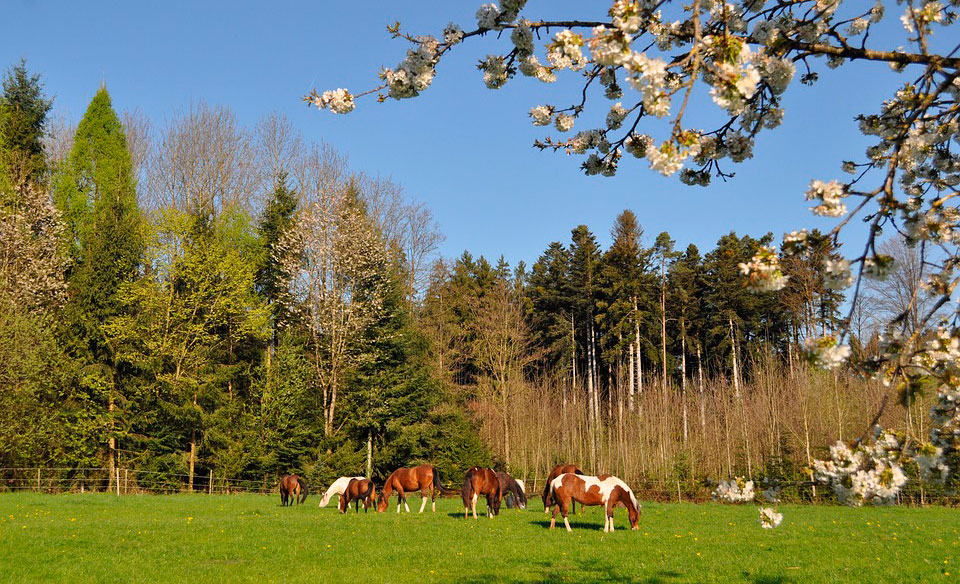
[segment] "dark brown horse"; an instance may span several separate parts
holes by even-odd
[[[465,519],[472,508],[473,517],[477,520],[476,506],[479,495],[485,495],[487,503],[487,517],[491,518],[499,513],[501,497],[501,490],[500,481],[496,472],[489,468],[471,467],[466,474],[461,493],[465,511]]]
[[[521,509],[526,509],[526,501],[525,489],[522,483],[505,472],[497,472],[497,477],[500,482],[501,494],[501,499],[511,496],[513,500],[513,505]],[[511,502],[508,499],[508,508]]]
[[[373,481],[365,478],[359,479],[354,478],[350,480],[340,500],[339,508],[341,513],[346,513],[351,502],[355,502],[355,506],[356,512],[359,512],[359,506],[362,500],[365,512],[373,505],[376,491]]]
[[[550,507],[554,504],[550,497],[550,486],[552,481],[562,474],[567,473],[584,474],[575,464],[559,464],[554,467],[548,475],[542,496],[544,507],[544,514],[549,513]],[[575,513],[575,504],[573,510]]]
[[[279,486],[282,506],[293,505],[295,500],[297,504],[303,503],[307,497],[307,488],[302,478],[295,474],[284,475],[281,480]]]
[[[586,506],[604,505],[606,509],[605,517],[604,532],[614,531],[613,515],[615,507],[622,504],[627,509],[629,522],[632,530],[638,530],[640,507],[632,490],[620,479],[611,475],[602,475],[598,477],[565,473],[556,478],[550,483],[551,497],[556,503],[553,509],[550,530],[555,527],[557,509],[561,511],[567,531],[572,531],[568,521],[568,512],[573,501],[577,501]]]
[[[396,490],[398,497],[398,505],[397,510],[399,514],[401,502],[409,514],[410,510],[406,502],[406,494],[415,491],[420,491],[422,498],[420,512],[423,513],[428,495],[432,500],[432,510],[437,511],[435,502],[437,494],[456,494],[455,490],[445,488],[441,486],[438,474],[435,468],[430,465],[421,465],[413,468],[400,468],[394,471],[385,482],[378,499],[377,511],[382,512],[386,511],[391,494]]]

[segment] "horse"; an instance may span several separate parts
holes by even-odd
[[[378,513],[386,511],[391,494],[396,490],[398,497],[397,511],[399,514],[401,502],[409,514],[410,510],[406,502],[406,493],[420,490],[422,498],[420,513],[424,511],[428,494],[432,500],[432,511],[436,511],[436,498],[437,494],[449,495],[456,494],[456,490],[443,488],[436,470],[432,465],[421,465],[413,468],[400,468],[394,471],[386,480],[379,496],[377,508]]]
[[[350,481],[356,479],[362,479],[366,477],[358,476],[353,477],[345,476],[337,479],[327,490],[324,494],[318,506],[322,508],[327,506],[332,496],[337,495],[342,499],[345,491]]]
[[[305,502],[307,495],[307,488],[302,478],[295,474],[283,476],[279,484],[279,488],[282,506],[293,505],[295,499],[297,504]]]
[[[502,497],[501,484],[496,472],[488,468],[472,467],[466,472],[461,494],[465,510],[464,517],[468,518],[468,513],[472,509],[474,519],[477,519],[476,506],[479,495],[485,495],[487,503],[487,517],[491,518],[499,514],[500,504]]]
[[[590,476],[565,473],[554,479],[550,484],[550,494],[556,502],[551,519],[550,530],[555,528],[557,508],[561,510],[565,526],[568,532],[572,531],[568,521],[569,506],[575,500],[586,506],[604,505],[606,509],[604,532],[614,532],[614,522],[613,515],[615,507],[620,503],[627,508],[629,522],[632,530],[638,530],[640,507],[632,490],[620,479],[612,475]]]
[[[526,509],[526,498],[524,484],[520,481],[515,479],[505,472],[496,472],[500,484],[501,492],[501,499],[505,498],[511,494],[515,505],[520,509]],[[511,502],[508,499],[508,508]]]
[[[545,514],[549,513],[550,508],[553,504],[552,500],[550,500],[550,487],[553,480],[562,474],[567,473],[574,473],[580,475],[584,474],[575,464],[559,464],[552,469],[547,478],[542,496]],[[573,511],[576,512],[574,504]]]
[[[339,508],[341,513],[346,513],[351,502],[355,502],[356,512],[359,512],[359,505],[362,500],[365,512],[373,503],[376,489],[373,481],[365,478],[358,479],[354,478],[349,481],[348,485],[340,499]]]

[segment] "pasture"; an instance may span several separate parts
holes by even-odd
[[[497,519],[464,520],[459,499],[440,499],[437,513],[396,514],[394,500],[388,513],[339,516],[334,504],[318,510],[319,495],[313,492],[303,506],[281,508],[278,496],[224,495],[113,496],[102,494],[52,495],[22,493],[0,495],[0,579],[4,582],[292,582],[550,582],[625,582],[648,583],[723,582],[956,582],[960,577],[960,510],[944,508],[862,508],[784,506],[783,526],[770,532],[759,528],[755,506],[644,503],[639,532],[628,531],[625,510],[617,509],[615,534],[602,533],[603,515],[597,506],[570,518],[574,533],[547,530],[548,519],[536,497],[525,512],[504,508]],[[413,494],[411,508],[420,503]]]

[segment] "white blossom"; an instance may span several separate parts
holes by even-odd
[[[553,109],[551,106],[537,106],[530,109],[530,116],[533,121],[533,125],[538,126],[546,126],[551,125]]]
[[[348,113],[353,110],[355,106],[353,96],[346,89],[340,88],[339,89],[326,91],[314,100],[314,104],[321,109],[328,109],[334,113],[343,114]]]
[[[783,514],[776,512],[773,508],[765,507],[759,509],[759,518],[761,525],[764,529],[772,529],[778,527],[781,523],[783,519]]]
[[[483,5],[476,11],[476,17],[478,24],[478,28],[483,29],[495,29],[497,26],[497,21],[500,15],[500,9],[496,4],[488,3]]]

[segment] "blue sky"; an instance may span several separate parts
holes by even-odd
[[[906,77],[892,74],[886,64],[854,63],[835,71],[821,67],[821,81],[811,88],[796,83],[786,92],[784,125],[759,137],[753,159],[735,167],[736,179],[705,188],[689,187],[647,170],[645,163],[626,161],[616,178],[586,177],[579,172],[580,158],[532,150],[533,139],[558,132],[530,126],[528,108],[547,102],[564,104],[577,90],[571,82],[548,85],[519,77],[499,91],[487,91],[474,64],[499,45],[492,35],[464,45],[442,63],[434,85],[418,99],[380,104],[362,101],[355,112],[343,117],[307,108],[300,99],[311,89],[348,88],[357,92],[372,86],[381,65],[394,66],[404,56],[405,42],[390,39],[384,27],[398,19],[408,32],[438,34],[449,20],[471,29],[479,2],[420,0],[416,2],[98,2],[10,0],[0,27],[0,67],[6,68],[25,56],[31,70],[41,73],[58,110],[78,119],[101,82],[105,82],[118,110],[138,108],[157,122],[173,110],[200,101],[229,106],[247,126],[274,110],[285,114],[307,138],[328,141],[348,156],[354,168],[389,176],[431,208],[446,237],[441,253],[449,257],[466,250],[492,258],[533,262],[552,240],[567,241],[572,227],[586,223],[605,245],[615,216],[626,207],[635,210],[650,240],[667,229],[681,247],[690,242],[708,250],[723,233],[775,234],[801,227],[829,228],[833,221],[812,217],[802,195],[811,179],[843,178],[839,165],[844,158],[862,158],[866,142],[856,129],[855,114],[873,112]],[[530,0],[530,15],[600,17],[609,3],[561,0]],[[899,34],[896,7],[891,5],[885,34]],[[700,99],[695,116],[716,115],[716,107]],[[594,103],[604,114],[609,103],[601,98]]]

